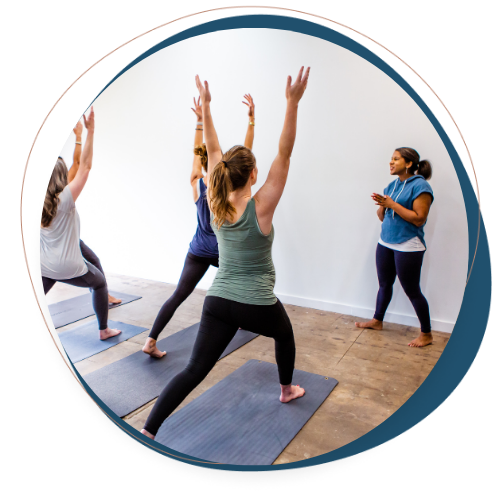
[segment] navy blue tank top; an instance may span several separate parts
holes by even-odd
[[[196,232],[190,244],[189,252],[199,257],[216,258],[219,256],[217,239],[210,225],[210,212],[206,196],[207,187],[206,187],[202,177],[199,180],[199,186],[200,194],[196,202],[197,210],[197,216],[198,224]]]

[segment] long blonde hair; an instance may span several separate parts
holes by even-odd
[[[68,170],[64,161],[61,157],[59,157],[53,170],[49,183],[45,197],[42,214],[41,223],[42,227],[48,228],[56,215],[59,201],[59,195],[68,184]]]
[[[223,155],[221,161],[216,165],[211,173],[208,187],[210,194],[210,209],[214,216],[214,223],[219,229],[228,217],[230,217],[236,213],[235,208],[229,200],[229,195],[234,191],[245,186],[252,172],[256,165],[255,157],[250,149],[243,146],[234,146]]]

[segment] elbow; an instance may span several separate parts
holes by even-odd
[[[422,227],[426,222],[426,219],[418,219],[418,220],[413,223],[418,227]]]

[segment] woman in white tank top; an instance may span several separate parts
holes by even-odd
[[[122,332],[107,326],[108,312],[108,294],[106,282],[103,274],[92,264],[84,260],[80,248],[80,221],[75,202],[86,184],[92,165],[94,129],[94,112],[92,108],[89,117],[83,117],[87,131],[87,137],[81,159],[81,165],[73,180],[68,183],[68,171],[64,160],[59,156],[52,174],[46,193],[42,215],[40,237],[40,250],[41,272],[45,295],[57,281],[63,282],[77,287],[92,288],[93,306],[98,320],[100,340],[105,340]]]

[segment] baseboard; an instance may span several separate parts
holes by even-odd
[[[373,309],[312,299],[276,293],[277,297],[285,304],[293,305],[344,314],[366,318],[372,318],[374,313]],[[402,324],[404,325],[418,327],[419,323],[417,317],[398,313],[391,313],[387,312],[384,320],[387,322]],[[432,330],[447,333],[452,333],[455,323],[431,318]]]

